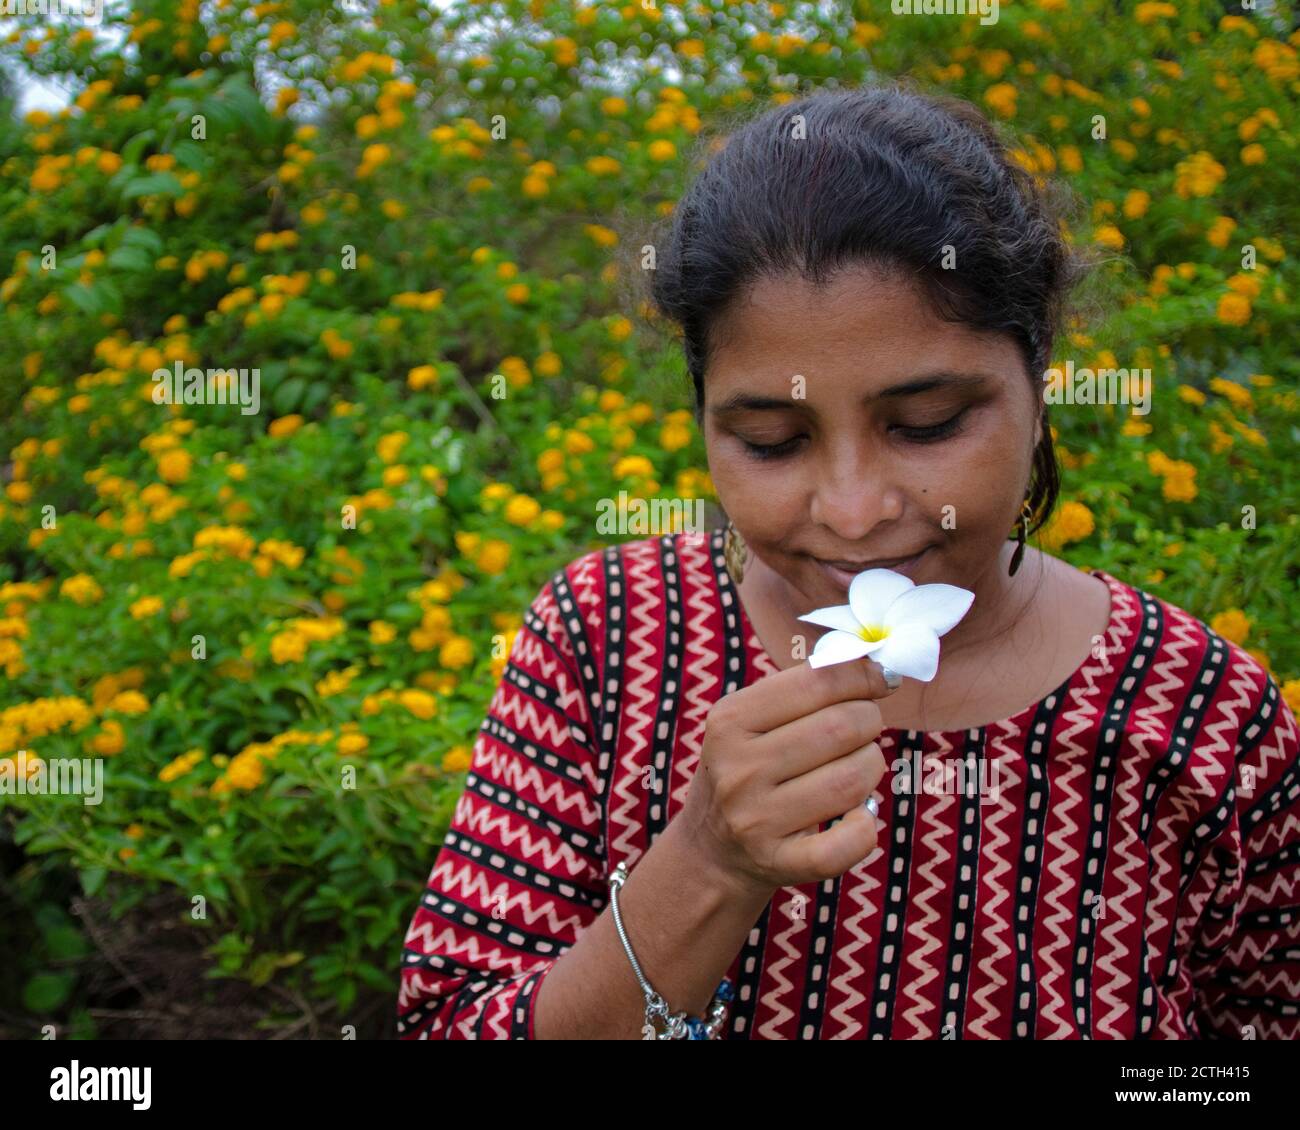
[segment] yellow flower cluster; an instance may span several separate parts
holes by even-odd
[[[504,634],[504,638],[499,654],[494,653],[490,666],[491,677],[494,682],[499,682],[509,661],[519,629],[516,628]]]
[[[1175,191],[1183,198],[1203,197],[1211,195],[1226,176],[1226,170],[1209,152],[1198,151],[1176,165],[1175,170]]]
[[[303,661],[310,643],[333,640],[344,631],[346,626],[343,620],[337,617],[295,618],[288,621],[282,630],[276,633],[270,641],[271,658],[278,664]]]
[[[261,232],[254,238],[254,251],[261,253],[289,249],[297,246],[299,239],[298,233],[291,228],[276,232]]]
[[[363,734],[354,732],[340,734],[336,747],[339,754],[347,756],[363,753],[369,747],[369,739]]]
[[[276,539],[266,539],[258,545],[257,553],[252,560],[253,566],[258,575],[264,577],[269,576],[275,564],[279,564],[289,569],[296,569],[301,565],[305,555],[305,550],[287,541]]]
[[[281,749],[287,745],[323,744],[335,738],[332,730],[326,730],[315,734],[297,730],[288,730],[267,741],[250,743],[232,757],[219,778],[212,785],[209,791],[212,795],[220,796],[236,790],[249,791],[261,785],[265,778],[265,763],[276,759]]]
[[[1164,0],[1145,0],[1135,6],[1134,15],[1139,24],[1148,25],[1164,18],[1172,19],[1176,17],[1178,12],[1177,6]]]
[[[1273,81],[1279,84],[1293,82],[1300,76],[1300,59],[1295,48],[1289,44],[1269,39],[1260,42],[1253,51],[1252,60],[1255,66],[1262,71]]]
[[[1238,645],[1244,644],[1250,630],[1250,621],[1242,610],[1234,608],[1215,614],[1210,623],[1211,629],[1225,639]]]
[[[1194,466],[1186,461],[1169,459],[1164,453],[1157,450],[1147,454],[1148,469],[1163,479],[1162,495],[1167,501],[1186,502],[1192,501],[1197,497],[1196,470]]]
[[[396,60],[390,56],[369,51],[362,51],[355,58],[338,60],[335,65],[341,77],[350,82],[356,82],[371,75],[392,75],[396,68]]]
[[[125,733],[121,723],[113,719],[107,719],[102,722],[100,732],[83,744],[88,751],[99,756],[114,756],[122,751],[125,747]]]
[[[1226,398],[1236,409],[1243,411],[1251,411],[1254,407],[1254,400],[1250,391],[1236,382],[1217,377],[1210,380],[1209,385],[1211,390]]]
[[[92,710],[83,700],[75,696],[55,696],[18,704],[0,712],[0,750],[18,750],[26,747],[26,743],[65,729],[78,733],[92,722],[94,717]]]
[[[249,559],[257,545],[256,541],[241,527],[233,526],[209,526],[195,533],[192,545],[197,550],[208,550],[214,553],[245,560]]]
[[[444,755],[441,764],[442,769],[447,772],[462,772],[468,770],[472,762],[472,752],[470,748],[462,744],[452,746]]]
[[[358,665],[351,665],[340,671],[332,671],[316,682],[315,688],[320,697],[330,697],[344,692],[359,673],[361,669]]]
[[[320,339],[332,359],[341,360],[348,358],[354,350],[352,343],[342,338],[340,334],[331,327],[321,332]]]
[[[1085,504],[1075,501],[1066,501],[1057,509],[1039,534],[1039,545],[1046,550],[1056,550],[1071,542],[1085,539],[1093,533],[1095,528],[1095,522],[1092,512]]]
[[[79,573],[64,580],[60,587],[60,594],[80,605],[86,605],[96,603],[103,598],[103,591],[99,584],[89,574]]]
[[[414,367],[409,370],[407,379],[409,387],[417,391],[436,386],[439,380],[439,375],[437,366],[430,364]]]
[[[450,611],[446,606],[468,582],[448,566],[435,578],[425,583],[411,593],[412,600],[422,609],[422,623],[409,634],[408,641],[413,651],[422,652],[439,648],[439,662],[442,667],[454,670],[469,666],[473,661],[473,645],[468,638],[453,632]]]
[[[1005,82],[1001,82],[989,87],[984,94],[984,101],[997,114],[1005,118],[1010,118],[1015,115],[1017,108],[1018,89],[1013,85]]]
[[[149,708],[149,703],[146,697],[137,690],[127,689],[116,694],[106,703],[104,710],[128,714],[139,714],[146,713]]]
[[[191,749],[175,758],[159,771],[158,779],[166,783],[170,783],[191,771],[206,756],[201,749]]]
[[[139,620],[154,616],[163,609],[163,601],[158,596],[144,596],[130,604],[128,610],[132,618]]]
[[[432,719],[438,713],[438,704],[435,696],[427,691],[415,688],[405,688],[400,690],[386,690],[364,697],[362,704],[362,714],[368,716],[378,714],[386,703],[395,702],[416,717],[426,721]]]
[[[92,702],[96,710],[104,710],[125,690],[136,690],[144,683],[144,670],[138,667],[132,667],[117,673],[107,674],[98,679],[92,689]]]
[[[426,292],[408,291],[394,294],[390,300],[390,304],[401,309],[409,309],[424,312],[429,312],[437,309],[443,304],[444,292],[441,288]]]

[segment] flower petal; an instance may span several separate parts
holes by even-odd
[[[927,627],[939,636],[945,634],[961,620],[972,605],[974,598],[973,592],[947,584],[928,584],[915,587],[899,596],[888,609],[884,624],[891,629],[905,625],[909,627],[914,625]]]
[[[836,663],[859,659],[881,647],[880,643],[872,644],[856,635],[845,632],[831,631],[818,640],[809,659],[810,667],[817,668]]]
[[[884,641],[884,646],[871,656],[883,667],[887,667],[899,674],[925,682],[932,681],[937,671],[940,651],[939,636],[927,626],[910,623],[893,630]]]
[[[900,573],[887,569],[869,569],[855,576],[849,587],[849,605],[861,625],[879,626],[885,623],[885,613],[900,596],[915,587],[911,579]]]
[[[824,627],[840,630],[857,635],[861,626],[853,614],[851,607],[846,604],[837,606],[828,606],[798,617],[799,620]]]

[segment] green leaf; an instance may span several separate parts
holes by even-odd
[[[130,200],[145,195],[179,195],[183,190],[179,180],[170,174],[165,172],[136,177],[128,182],[122,192],[123,201]]]
[[[161,256],[165,250],[165,244],[161,236],[152,229],[138,224],[129,226],[122,238],[122,246],[127,247],[138,248],[146,252],[153,258]]]
[[[67,1000],[76,982],[76,974],[69,972],[45,972],[36,974],[29,979],[23,990],[23,1004],[26,1010],[35,1014],[47,1014],[60,1008]]]
[[[134,272],[143,272],[152,270],[155,257],[149,254],[141,248],[123,245],[111,252],[107,258],[107,265],[114,270],[122,270]]]
[[[155,130],[148,129],[133,137],[122,149],[121,154],[125,165],[129,166],[138,164],[141,155],[146,147],[154,141],[157,135]]]
[[[101,295],[95,285],[87,286],[81,283],[77,283],[65,290],[64,295],[71,303],[84,313],[92,317],[96,317],[104,311],[101,301]]]
[[[301,407],[303,412],[308,413],[325,403],[333,390],[327,382],[318,381],[311,384],[302,400]]]
[[[83,934],[75,926],[57,926],[43,931],[43,937],[46,951],[49,957],[58,960],[84,957],[89,950],[89,946]]]
[[[272,401],[277,413],[283,415],[291,412],[298,408],[306,388],[306,383],[301,377],[294,377],[280,384],[275,390]]]

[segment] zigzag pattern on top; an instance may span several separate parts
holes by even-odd
[[[1104,653],[1086,660],[1051,696],[980,731],[908,735],[907,745],[927,764],[981,749],[1002,790],[996,802],[978,804],[923,789],[901,806],[882,781],[884,831],[877,851],[813,893],[793,887],[778,890],[730,965],[738,993],[733,1038],[866,1038],[938,1038],[945,1015],[960,1018],[957,1039],[1195,1038],[1198,1034],[1300,1039],[1300,730],[1270,677],[1253,659],[1181,610],[1098,572],[1112,594]],[[583,555],[558,572],[533,601],[477,736],[467,785],[405,936],[398,1000],[399,1036],[410,1039],[533,1039],[537,985],[608,903],[607,874],[621,860],[633,868],[649,848],[647,774],[665,754],[667,820],[681,812],[698,766],[709,714],[728,686],[748,688],[778,671],[720,568],[720,536],[641,539]],[[665,699],[667,615],[680,639],[672,698]],[[888,758],[904,746],[900,732],[886,730],[879,741]]]
[[[659,662],[663,601],[659,583],[657,541],[651,539],[621,547],[622,572],[628,593],[628,618],[623,655],[619,730],[614,744],[616,771],[610,794],[609,835],[611,853],[633,865],[645,849],[645,811],[649,794],[644,773],[652,764],[650,753],[661,667]]]

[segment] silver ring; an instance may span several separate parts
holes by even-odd
[[[871,813],[873,817],[878,817],[879,813],[879,804],[874,796],[868,798],[864,805],[865,808]]]
[[[882,665],[881,669],[884,680],[888,688],[892,690],[901,686],[902,676],[898,674],[889,668]]]

